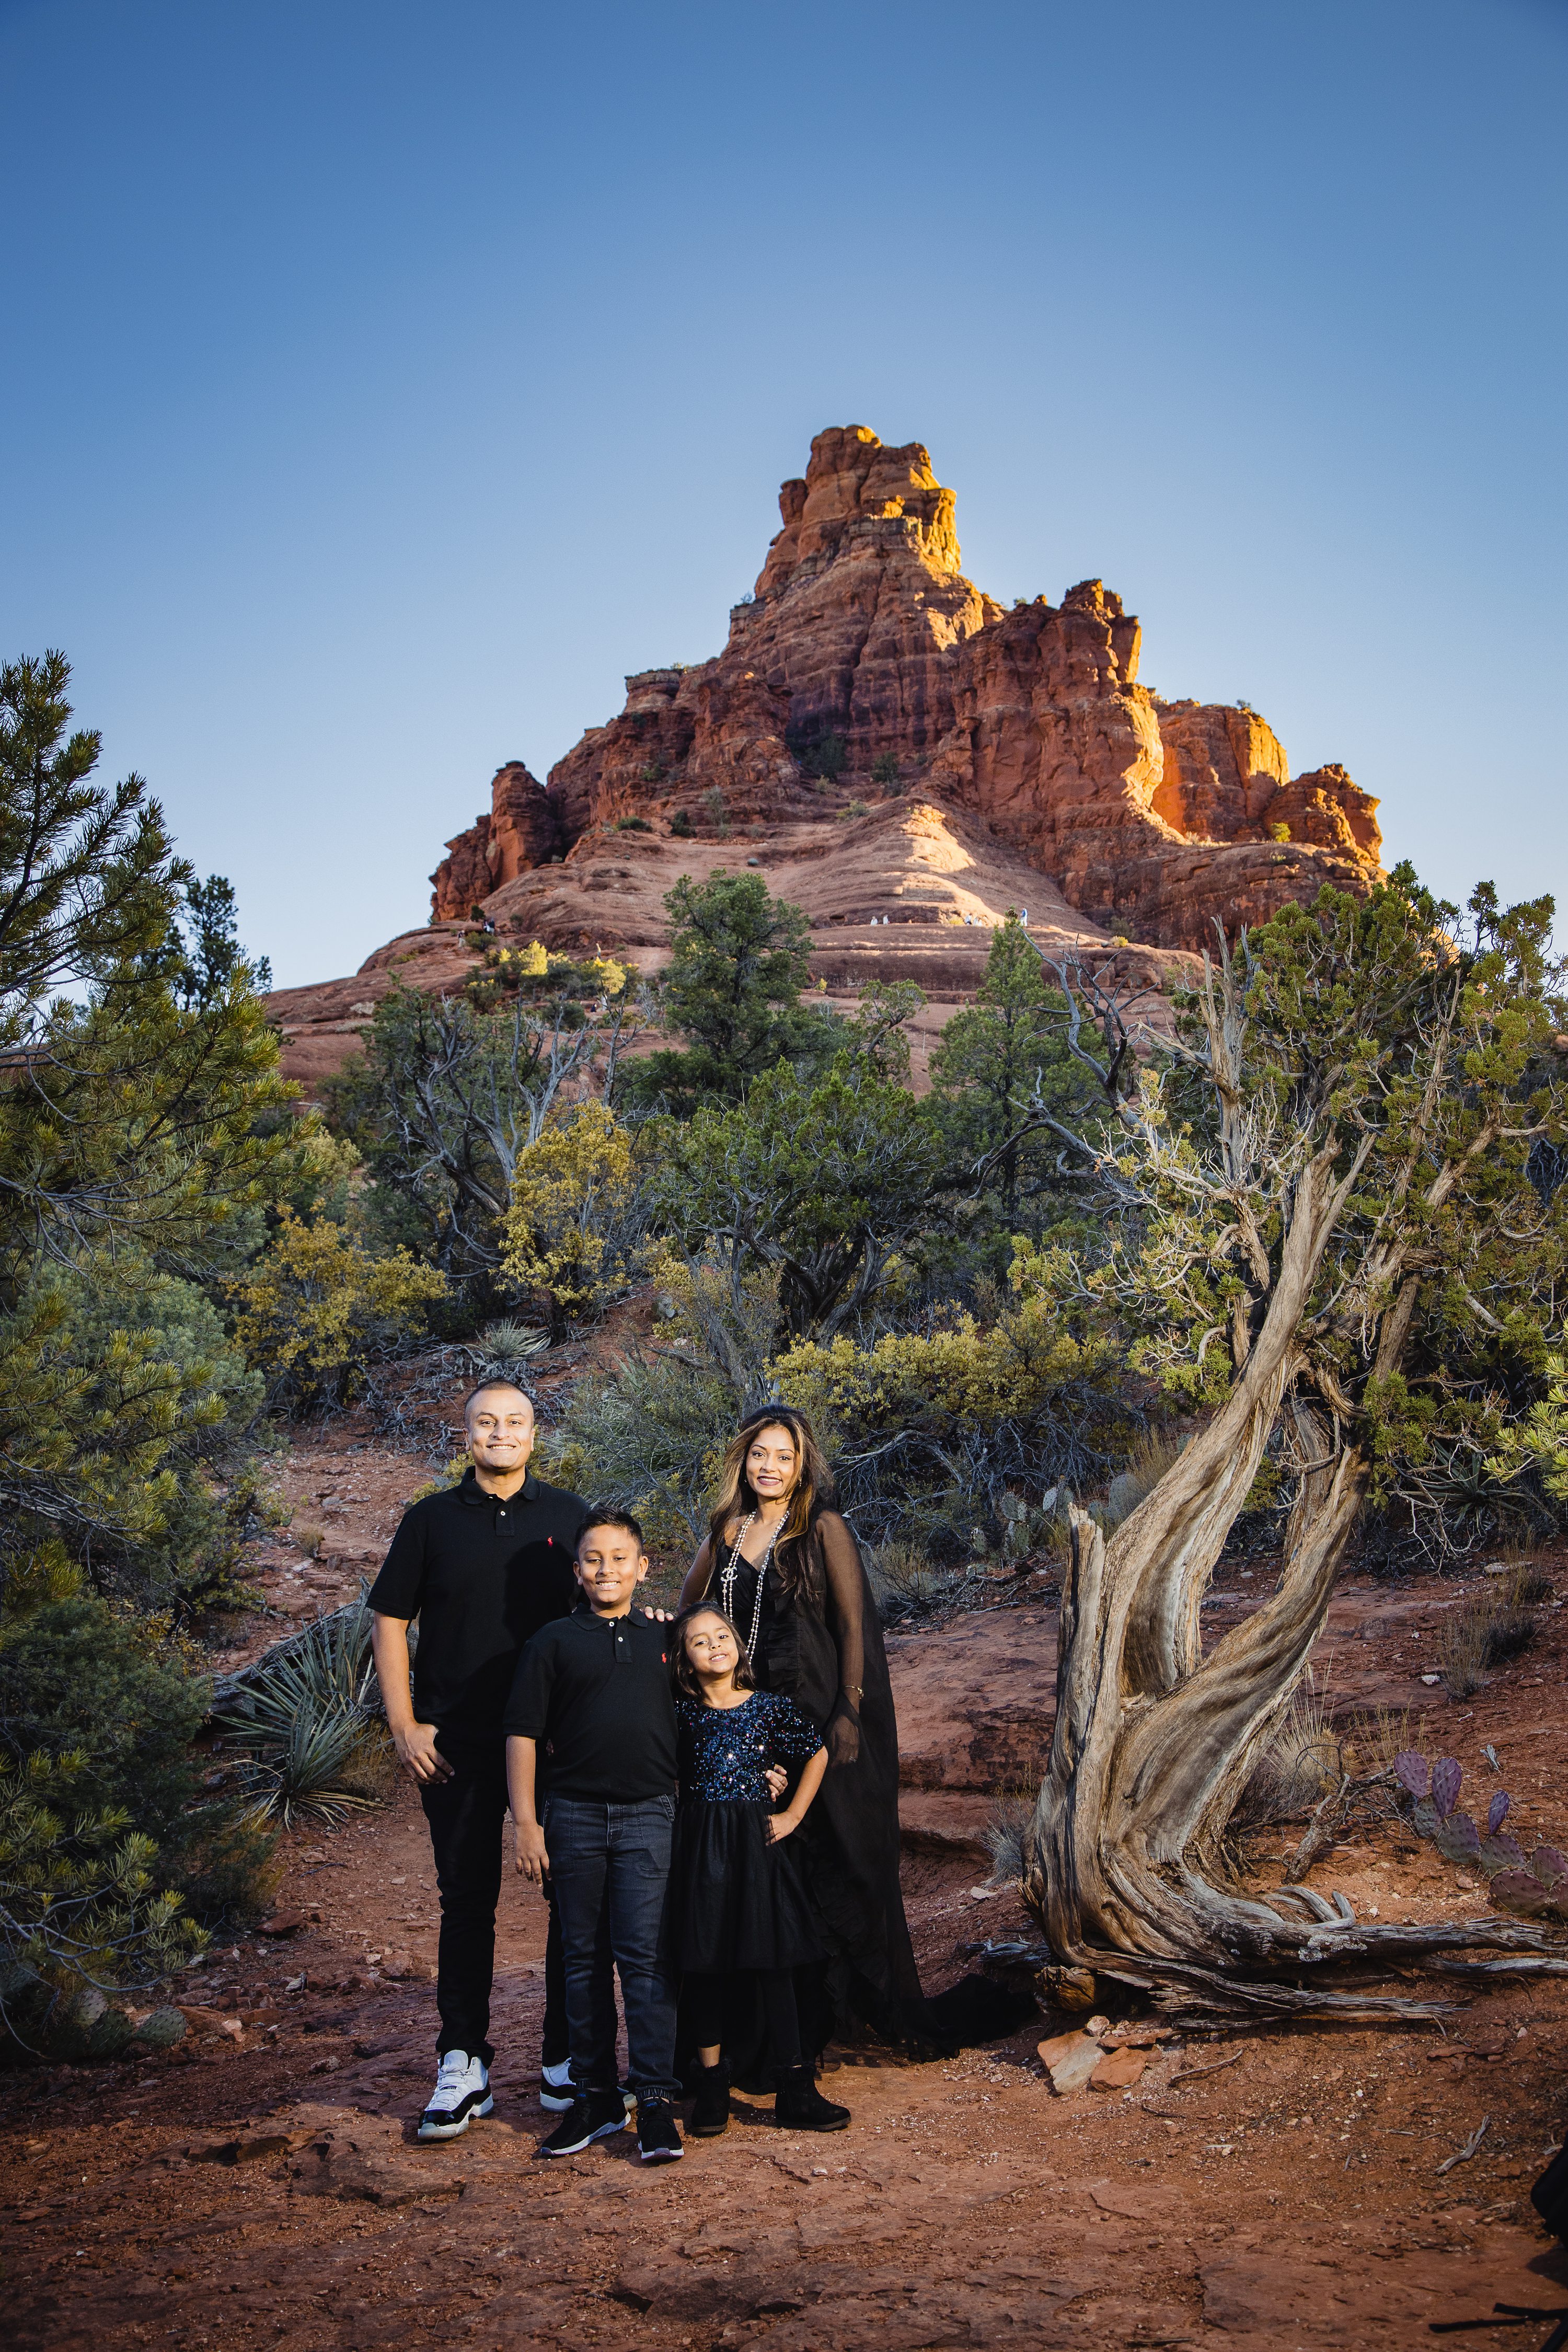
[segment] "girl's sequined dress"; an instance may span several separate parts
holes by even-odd
[[[791,1781],[821,1744],[819,1732],[787,1696],[758,1689],[735,1708],[712,1708],[693,1698],[679,1698],[679,1790],[672,1885],[676,1959],[683,1972],[712,1973],[794,1968],[824,1957],[802,1868],[798,1833],[776,1844],[768,1843],[767,1820],[773,1807],[763,1775],[775,1762],[789,1769]]]

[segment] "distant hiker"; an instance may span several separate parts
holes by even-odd
[[[667,1911],[677,1768],[677,1732],[665,1630],[631,1609],[634,1592],[649,1570],[640,1527],[628,1514],[591,1509],[578,1537],[576,1572],[583,1597],[574,1612],[537,1632],[522,1657],[504,1717],[517,1870],[537,1884],[549,1875],[562,1928],[574,2105],[537,2152],[546,2158],[571,2156],[627,2124],[616,2074],[616,2010],[598,1961],[606,1946],[618,1969],[626,2018],[630,2082],[637,2095],[638,2152],[645,2163],[674,2160],[684,2153],[674,2111],[676,1991],[669,1954]],[[548,1745],[551,1773],[542,1822],[537,1805],[539,1750]]]
[[[672,1629],[680,1766],[672,1886],[673,1947],[682,1972],[681,2000],[699,2063],[689,2128],[696,2137],[718,2137],[729,2124],[731,2082],[723,2048],[726,1998],[735,1975],[755,1979],[777,2068],[773,2121],[785,2127],[819,2131],[843,2129],[849,2111],[821,2097],[803,2053],[793,1970],[825,1958],[795,1836],[821,1785],[828,1756],[815,1725],[785,1696],[758,1690],[735,1627],[721,1610],[701,1602]],[[777,1765],[793,1768],[794,1793],[787,1804],[774,1811],[765,1774]]]
[[[527,1470],[536,1434],[533,1405],[515,1383],[492,1380],[473,1390],[463,1407],[472,1464],[460,1483],[413,1504],[404,1517],[370,1595],[374,1659],[388,1723],[400,1759],[416,1783],[430,1829],[441,1907],[437,1998],[440,2021],[437,2084],[418,2126],[421,2139],[445,2138],[465,2131],[471,2116],[490,2113],[489,2023],[507,1794],[502,1717],[520,1656],[538,1628],[571,1612],[578,1597],[574,1573],[574,1547],[587,1508],[580,1496],[546,1485]],[[552,1910],[546,1951],[542,2100],[558,2112],[571,2105],[561,1937]],[[419,1634],[410,1697],[408,1622],[417,1616]]]

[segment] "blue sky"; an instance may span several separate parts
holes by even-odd
[[[521,5],[296,0],[0,0],[0,208],[7,224],[0,647],[68,652],[81,720],[104,729],[106,768],[146,773],[196,864],[235,881],[245,936],[286,984],[340,973],[428,911],[427,874],[509,756],[539,772],[621,703],[623,672],[714,652],[776,526],[775,488],[828,423],[923,440],[957,499],[965,571],[1003,600],[1101,575],[1144,620],[1144,680],[1164,693],[1254,703],[1302,769],[1336,758],[1381,799],[1388,847],[1452,896],[1485,875],[1513,898],[1567,885],[1563,696],[1567,6],[1537,0],[988,5]]]

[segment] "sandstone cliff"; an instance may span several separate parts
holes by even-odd
[[[672,820],[710,839],[723,825],[822,821],[825,776],[862,795],[915,789],[933,806],[974,817],[1023,865],[1056,883],[1071,909],[1109,930],[1161,949],[1197,948],[1293,898],[1310,898],[1324,881],[1361,888],[1380,870],[1376,803],[1335,766],[1292,778],[1283,748],[1260,717],[1240,708],[1163,700],[1139,683],[1140,625],[1098,581],[1006,611],[962,575],[952,493],[940,485],[920,444],[889,449],[862,426],[818,435],[805,476],[782,486],[781,522],[752,597],[734,608],[725,651],[704,664],[631,676],[624,711],[585,735],[541,785],[517,762],[498,772],[490,812],[454,840],[436,877],[435,919],[463,919],[519,877],[575,852],[595,830],[639,817],[663,835]]]

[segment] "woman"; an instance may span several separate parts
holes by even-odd
[[[802,2026],[814,2054],[833,2033],[868,2025],[890,2041],[930,2032],[899,1884],[898,1731],[879,1622],[854,1537],[834,1507],[831,1475],[805,1418],[791,1409],[771,1405],[749,1416],[726,1453],[718,1507],[681,1591],[681,1611],[710,1599],[737,1625],[758,1686],[787,1696],[821,1730],[829,1760],[821,1792],[797,1831],[829,1958],[814,1989],[802,1983]]]

